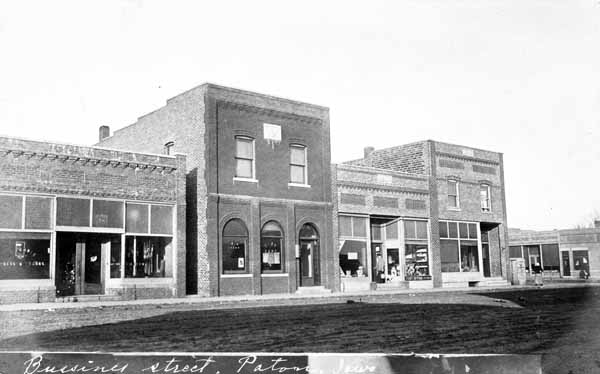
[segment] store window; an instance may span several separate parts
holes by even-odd
[[[236,142],[236,155],[235,153],[236,168],[235,177],[251,179],[255,179],[254,162],[255,162],[254,149],[254,139],[247,137],[243,137],[239,136],[235,138]]]
[[[509,258],[523,258],[521,246],[509,246]]]
[[[125,242],[125,278],[149,278],[172,277],[172,238],[168,237],[148,236],[131,236],[127,235]],[[113,269],[111,265],[111,274]]]
[[[480,187],[481,211],[487,212],[491,211],[491,189],[490,185],[486,184],[481,184]]]
[[[346,239],[342,241],[339,257],[340,266],[343,276],[350,277],[368,277],[367,254],[367,240]]]
[[[261,232],[261,270],[264,272],[283,272],[284,268],[283,264],[284,262],[283,258],[284,251],[283,247],[284,239],[283,232],[278,223],[272,221],[265,224]]]
[[[459,182],[456,180],[448,180],[448,205],[450,208],[454,208],[456,209],[460,207],[459,194]]]
[[[121,241],[121,236],[116,236],[111,238],[110,259],[110,278],[121,278],[121,266],[122,262]]]
[[[405,278],[407,281],[418,280],[427,280],[431,279],[429,270],[428,245],[424,243],[422,244],[406,244],[405,249],[405,267],[406,265]]]
[[[50,230],[52,227],[52,199],[47,197],[29,196],[25,196],[25,230]]]
[[[479,259],[478,232],[476,223],[475,223],[440,221],[439,225],[441,253],[442,272],[480,272]]]
[[[17,233],[7,232],[0,232],[0,280],[35,279],[49,279],[50,255],[50,233],[33,233],[21,232]]]
[[[59,197],[57,199],[57,220],[56,222],[57,226],[65,226],[86,227],[90,227],[90,199],[67,198]]]
[[[424,240],[428,239],[427,221],[409,220],[404,220],[404,237],[407,239],[420,239]]]
[[[92,211],[92,227],[119,228],[123,228],[123,215],[124,203],[120,201],[98,200],[94,199]]]
[[[231,219],[225,226],[223,230],[222,241],[222,265],[223,273],[243,273],[247,272],[247,255],[248,231],[245,224],[239,219]]]
[[[149,233],[149,219],[148,204],[127,203],[126,208],[126,231],[132,233]]]
[[[23,201],[23,196],[0,195],[0,228],[9,229],[22,229]]]
[[[290,182],[298,184],[307,184],[307,148],[304,146],[296,144],[292,144],[290,147]]]
[[[356,237],[367,238],[367,218],[358,216],[349,216],[341,215],[339,217],[340,233],[340,237]]]
[[[542,244],[542,266],[545,271],[551,271],[549,270],[560,271],[559,245],[558,244]]]

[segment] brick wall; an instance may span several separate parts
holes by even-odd
[[[365,158],[344,163],[346,164],[385,169],[395,171],[422,175],[427,174],[427,161],[426,154],[427,142],[417,142],[384,149],[376,150],[372,152]]]

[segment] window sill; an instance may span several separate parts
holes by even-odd
[[[289,273],[263,273],[262,272],[261,277],[288,277],[289,275]]]
[[[221,274],[220,277],[223,278],[248,278],[253,277],[253,274],[247,273],[234,274],[236,273],[232,274]]]
[[[311,188],[311,186],[312,185],[289,182],[288,185],[288,187],[296,187],[307,188]]]
[[[459,207],[448,207],[447,209],[451,211],[461,211],[461,208]]]
[[[258,180],[253,178],[252,178],[234,177],[233,180],[234,182],[237,181],[253,183],[258,183]]]
[[[493,212],[490,210],[483,210],[482,208],[481,212],[484,213],[489,214]]]

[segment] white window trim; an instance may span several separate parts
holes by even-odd
[[[459,211],[461,210],[460,205],[460,190],[459,186],[460,182],[456,179],[448,179],[448,182],[454,182],[456,187],[455,191],[456,195],[456,206],[448,206],[448,209],[451,210]],[[448,196],[450,196],[450,191],[448,191]]]
[[[287,186],[304,187],[311,187],[308,183],[308,174],[307,170],[308,168],[307,151],[307,147],[301,144],[291,144],[289,149],[294,148],[298,148],[303,149],[304,153],[304,166],[303,164],[304,170],[304,183],[300,183],[294,182],[291,181],[291,166],[302,166],[297,164],[293,164],[291,158],[291,150],[290,153],[290,181]]]
[[[256,178],[256,152],[255,145],[256,143],[254,138],[247,136],[243,136],[239,135],[235,137],[236,145],[234,158],[236,161],[236,169],[234,173],[234,177],[233,180],[249,182],[259,182]],[[237,171],[237,160],[240,159],[248,160],[245,158],[239,158],[237,155],[237,140],[239,139],[252,140],[252,178],[244,177],[239,177],[236,175]]]
[[[491,213],[492,209],[491,187],[490,185],[486,183],[482,183],[481,185],[480,183],[480,189],[485,187],[487,190],[487,197],[486,201],[487,203],[487,208],[486,210],[483,206],[483,200],[481,200],[481,211],[485,213]]]

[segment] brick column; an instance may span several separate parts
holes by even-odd
[[[436,157],[435,145],[432,141],[428,141],[429,146],[428,150],[430,166],[430,174],[428,178],[429,186],[430,212],[429,210],[430,224],[430,249],[431,257],[430,261],[431,265],[431,273],[434,287],[442,287],[441,259],[439,229],[439,208],[437,182]]]
[[[176,208],[174,213],[176,216],[176,226],[174,229],[177,239],[176,248],[172,248],[175,252],[175,260],[177,263],[176,296],[180,297],[186,295],[186,156],[179,154],[176,156],[177,160],[176,198],[177,200]]]

